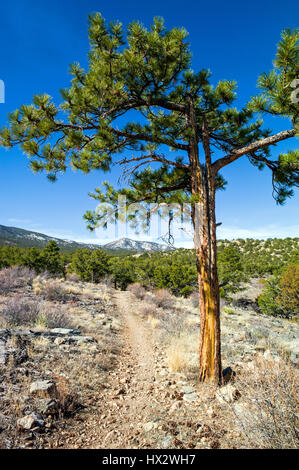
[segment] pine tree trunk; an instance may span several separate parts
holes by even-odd
[[[198,203],[196,205],[194,223],[194,239],[197,261],[198,278],[200,302],[200,319],[199,378],[203,382],[211,381],[220,384],[222,375],[221,361],[220,318],[219,290],[217,268],[216,233],[215,202],[215,189],[213,180],[203,171],[201,182],[201,189]]]
[[[199,381],[221,383],[222,378],[221,355],[219,290],[217,268],[216,225],[215,207],[216,173],[212,171],[209,131],[205,115],[202,118],[202,126],[201,133],[205,159],[205,164],[201,164],[199,158],[199,131],[192,98],[190,95],[189,100],[189,115],[187,121],[191,131],[191,137],[189,143],[189,158],[191,169],[191,187],[193,204],[192,209],[192,218],[194,230],[194,244],[196,253],[200,304],[200,335],[199,358]]]

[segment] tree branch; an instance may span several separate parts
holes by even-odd
[[[156,161],[175,166],[178,168],[187,169],[189,168],[189,165],[176,162],[166,159],[165,157],[154,154],[148,154],[150,155],[146,155],[138,157],[126,158],[114,163],[121,165],[129,163],[134,161],[138,161],[146,159],[151,159],[152,161]]]
[[[140,140],[153,143],[163,144],[182,150],[188,151],[189,147],[189,146],[185,144],[181,144],[171,141],[167,139],[155,139],[145,134],[140,133],[136,134],[132,134],[127,132],[120,131],[117,129],[111,128],[112,132],[116,135],[121,137],[125,137],[134,140]]]
[[[226,156],[215,161],[212,165],[213,172],[216,174],[220,169],[229,164],[233,162],[245,154],[249,154],[257,150],[261,149],[270,145],[273,145],[283,140],[285,140],[291,137],[294,137],[296,133],[295,129],[291,129],[289,130],[283,131],[279,133],[254,142],[244,147],[235,150]]]

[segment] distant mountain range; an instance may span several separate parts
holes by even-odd
[[[110,250],[120,250],[118,249],[130,250],[138,252],[153,251],[166,251],[169,249],[167,245],[153,242],[143,241],[138,241],[127,238],[121,238],[121,239],[105,244],[102,248]]]
[[[107,252],[138,253],[149,251],[165,251],[168,249],[167,245],[152,242],[132,240],[128,238],[124,238],[102,245],[81,243],[70,240],[61,239],[40,233],[19,228],[0,225],[0,245],[8,245],[24,247],[33,247],[42,248],[48,244],[51,240],[56,241],[62,251],[74,251],[79,248],[98,249],[100,248]]]

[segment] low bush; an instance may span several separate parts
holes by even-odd
[[[66,280],[70,282],[75,282],[75,283],[79,282],[83,282],[82,281],[79,275],[73,272],[72,273],[68,273],[66,276]]]
[[[189,299],[191,303],[194,308],[198,308],[199,306],[199,295],[198,291],[194,291],[190,294]]]
[[[10,326],[27,325],[31,325],[35,324],[38,318],[40,311],[40,303],[32,300],[28,300],[21,296],[15,296],[7,301],[5,306],[0,314],[0,316],[5,323]]]
[[[234,422],[241,432],[243,443],[251,448],[270,448],[275,449],[294,448],[298,448],[299,440],[298,392],[299,385],[298,372],[292,365],[281,360],[277,361],[273,360],[265,360],[262,358],[256,360],[253,364],[251,371],[246,370],[237,380],[236,387],[240,390],[242,395],[240,403],[232,407]]]
[[[9,327],[20,326],[40,326],[51,329],[52,328],[72,328],[73,326],[69,313],[65,307],[57,306],[49,306],[42,302],[27,299],[19,295],[8,299],[5,306],[0,313],[0,319],[2,324]]]
[[[283,306],[284,309],[294,313],[295,314],[299,314],[299,263],[289,265],[284,274],[280,280],[280,294],[278,298],[279,303]]]
[[[54,328],[72,328],[73,326],[70,316],[66,308],[60,307],[53,307],[43,306],[39,313],[39,315],[37,319],[37,323],[41,326],[51,329]]]
[[[141,284],[137,283],[132,283],[134,284],[129,285],[127,289],[129,291],[133,293],[138,299],[143,300],[147,292],[146,290]]]
[[[156,291],[155,290],[153,297],[152,296],[152,301],[157,307],[165,309],[171,308],[174,306],[175,300],[174,298],[167,289],[160,289]]]
[[[40,295],[44,300],[61,302],[65,302],[69,300],[69,294],[61,284],[59,281],[52,280],[48,280],[47,277],[39,276],[33,280],[33,287],[35,294]]]
[[[151,315],[149,315],[147,319],[147,321],[151,326],[154,329],[158,327],[160,325],[161,321],[157,318],[156,318]]]
[[[157,308],[155,304],[151,302],[143,302],[139,309],[139,311],[142,315],[147,316],[152,316],[156,314]]]
[[[274,316],[279,316],[289,318],[293,317],[299,314],[299,264],[292,264],[287,268],[282,276],[275,276],[266,282],[264,291],[257,299],[259,308],[262,313]]]
[[[21,266],[14,266],[2,269],[0,272],[0,294],[6,294],[18,288],[20,288],[30,284],[35,276],[35,272],[29,268]]]

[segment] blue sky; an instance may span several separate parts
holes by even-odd
[[[261,1],[254,0],[246,4],[239,1],[161,1],[154,0],[146,3],[130,0],[109,2],[85,0],[44,1],[17,0],[1,3],[0,34],[0,77],[5,83],[5,104],[0,104],[0,126],[5,125],[7,113],[24,103],[30,104],[33,94],[46,92],[52,96],[56,102],[60,102],[59,89],[69,85],[68,67],[71,62],[78,61],[85,67],[88,49],[87,26],[87,14],[99,10],[107,20],[118,19],[125,25],[136,18],[149,26],[154,16],[164,16],[167,27],[183,26],[189,31],[194,69],[211,68],[215,83],[220,79],[234,79],[239,83],[238,104],[243,105],[256,90],[256,81],[259,73],[270,70],[281,31],[287,27],[293,28],[299,13],[299,4],[289,0]],[[88,232],[82,217],[86,209],[95,209],[95,203],[87,194],[107,179],[113,183],[117,182],[119,173],[115,170],[108,174],[96,173],[85,175],[69,171],[54,184],[47,181],[45,175],[33,175],[28,167],[28,161],[19,148],[8,152],[0,147],[0,224],[16,226],[60,237],[84,241],[95,241],[95,234]],[[298,194],[283,207],[278,207],[272,197],[271,177],[268,171],[260,172],[245,161],[241,159],[227,167],[223,173],[229,183],[226,191],[218,194],[217,201],[217,219],[223,223],[218,233],[219,238],[299,236]],[[299,145],[297,140],[278,145],[273,152],[273,156]],[[270,126],[276,131],[290,128],[287,121],[271,121]]]

